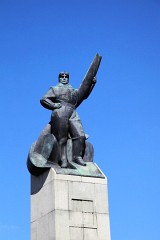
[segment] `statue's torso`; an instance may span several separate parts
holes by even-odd
[[[76,89],[75,91],[75,89],[70,86],[72,85],[62,86],[59,84],[57,86],[52,88],[55,95],[56,102],[60,102],[63,103],[61,102],[69,103],[75,106],[77,102],[78,94]]]

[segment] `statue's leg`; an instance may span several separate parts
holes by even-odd
[[[85,149],[85,134],[83,129],[82,124],[78,115],[76,112],[75,110],[69,120],[69,130],[72,140],[73,157],[73,161],[80,165],[84,166],[87,164],[83,161],[83,157]]]
[[[51,119],[51,131],[54,135],[56,138],[58,142],[59,148],[59,153],[61,165],[61,167],[66,168],[68,164],[67,157],[67,151],[66,146],[67,142],[68,130],[69,126],[68,119],[68,115],[66,109],[66,107],[61,107],[60,109],[56,109],[52,114]]]

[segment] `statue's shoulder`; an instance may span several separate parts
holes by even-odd
[[[50,86],[48,92],[50,92],[54,91],[55,86]]]
[[[54,95],[55,93],[55,86],[51,86],[51,88],[50,86],[47,92],[46,91],[45,97]]]
[[[57,85],[53,86],[50,87],[54,90],[55,89],[63,88],[62,87],[64,86],[62,84],[58,83]]]
[[[58,85],[54,85],[56,86],[51,86],[50,89],[54,89],[58,87]]]
[[[54,86],[51,86],[49,90],[53,92],[54,92],[62,87],[58,84]]]

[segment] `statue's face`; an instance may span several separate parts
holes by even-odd
[[[63,84],[68,84],[69,80],[69,78],[68,74],[64,73],[60,75],[59,78],[59,82]]]

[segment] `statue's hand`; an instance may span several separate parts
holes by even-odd
[[[97,81],[95,76],[93,79],[93,80],[94,85]]]
[[[58,109],[61,108],[61,103],[54,103],[54,109]]]

